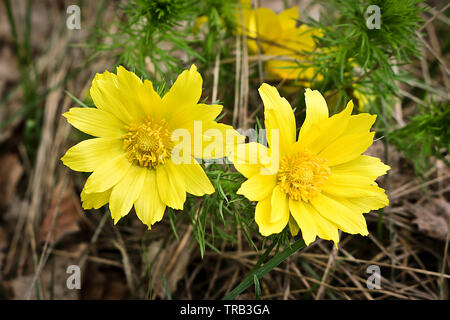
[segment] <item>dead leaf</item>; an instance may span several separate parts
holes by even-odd
[[[6,258],[6,254],[2,252],[0,252],[0,270],[3,270],[5,258]],[[2,291],[1,286],[2,288],[1,281],[0,283],[0,292]],[[0,301],[1,299],[1,293],[0,295]]]
[[[8,247],[8,237],[6,232],[0,225],[0,251],[2,251]]]
[[[8,207],[12,200],[15,193],[16,187],[21,177],[23,172],[23,168],[18,156],[16,153],[6,153],[0,156],[0,195],[2,195],[0,198],[0,208],[4,208]]]
[[[82,291],[81,299],[92,300],[119,300],[128,299],[130,295],[127,285],[122,273],[116,269],[110,270],[112,269],[106,270],[96,265],[89,267],[89,277],[86,279],[85,286]]]
[[[78,198],[75,194],[71,186],[66,186],[61,196],[61,190],[62,182],[56,187],[52,197],[50,207],[47,211],[39,231],[38,242],[41,243],[46,241],[47,235],[51,231],[50,240],[50,243],[57,242],[64,236],[70,233],[77,232],[81,229],[78,224],[81,219],[82,210],[80,206]],[[59,212],[54,223],[53,231],[51,233],[52,222],[57,212]],[[59,201],[59,207],[57,206]]]
[[[67,279],[71,275],[67,273],[67,268],[71,265],[76,265],[79,261],[81,255],[87,245],[86,243],[81,243],[65,250],[70,254],[68,255],[55,255],[50,257],[41,273],[39,278],[41,289],[41,299],[70,300],[78,300],[79,298],[80,290],[74,289],[69,289],[67,286]],[[29,291],[35,274],[28,274],[5,282],[7,287],[9,288],[13,295],[13,299],[23,300],[29,298]],[[36,298],[35,294],[36,290],[32,291],[31,300]],[[81,270],[81,278],[83,281],[84,270]]]
[[[26,276],[22,276],[14,279],[7,282],[7,287],[11,290],[13,295],[13,299],[19,300],[23,300],[27,298],[27,293],[30,287],[34,277],[33,275],[28,275]]]
[[[415,204],[410,206],[411,210],[416,217],[416,218],[413,222],[417,225],[419,230],[422,231],[429,236],[436,239],[442,240],[446,240],[447,236],[448,229],[448,225],[450,220],[450,204],[443,198],[432,198],[423,206]]]
[[[183,278],[186,272],[187,268],[192,256],[193,247],[188,245],[191,238],[191,233],[187,232],[181,241],[174,241],[165,248],[157,258],[152,268],[153,280],[153,287],[154,297],[158,296],[164,300],[167,296],[162,281],[161,275],[163,274],[167,280],[168,287],[172,295],[176,292],[178,281]],[[155,241],[148,247],[148,260],[153,261],[163,242]]]
[[[6,255],[3,251],[8,248],[8,237],[6,232],[4,228],[0,227],[0,270],[3,270],[3,265]],[[0,280],[1,278],[1,271],[0,273]]]
[[[15,56],[11,47],[7,46],[3,46],[0,52],[0,79],[7,81],[14,82],[19,80],[20,76]]]

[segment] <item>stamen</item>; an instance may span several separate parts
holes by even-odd
[[[291,198],[295,200],[302,200],[308,202],[311,198],[320,193],[322,186],[327,180],[330,173],[330,169],[326,165],[327,160],[319,158],[308,150],[305,149],[292,155],[287,156],[281,160],[280,167],[277,178],[281,189]]]
[[[172,148],[172,142],[170,138],[170,134],[167,123],[163,120],[159,122],[155,122],[151,119],[147,118],[138,124],[133,124],[126,126],[128,133],[123,136],[124,149],[127,153],[128,159],[134,164],[146,167],[156,168],[158,165],[163,164],[170,156]]]

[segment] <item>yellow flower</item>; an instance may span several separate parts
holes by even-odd
[[[181,73],[169,91],[162,98],[154,91],[152,82],[146,80],[142,82],[136,75],[122,67],[117,67],[117,75],[106,71],[95,76],[90,90],[90,94],[97,108],[72,108],[63,115],[74,127],[97,138],[85,140],[69,149],[61,159],[65,165],[76,171],[93,172],[86,181],[81,197],[84,209],[98,208],[108,203],[112,217],[116,223],[134,207],[137,215],[141,221],[149,227],[162,219],[166,206],[176,209],[182,209],[186,198],[186,192],[199,196],[213,193],[214,189],[206,174],[194,158],[221,158],[225,153],[229,139],[206,155],[204,151],[214,143],[212,138],[218,132],[224,136],[230,131],[240,138],[239,134],[229,126],[214,122],[222,110],[222,106],[198,104],[202,91],[202,79],[195,65]],[[189,138],[184,145],[178,143],[176,138],[180,132]],[[175,161],[174,154],[182,154],[184,161]]]
[[[321,34],[319,30],[311,28],[305,25],[303,25],[297,28],[295,33],[287,33],[291,35],[296,35],[295,37],[291,36],[285,39],[283,43],[286,47],[273,47],[265,53],[265,54],[278,56],[280,58],[275,58],[268,61],[266,65],[266,71],[269,78],[293,80],[297,79],[301,83],[307,83],[315,76],[318,81],[322,80],[323,76],[319,73],[316,75],[317,69],[311,66],[311,59],[308,55],[301,53],[304,51],[315,51],[315,44],[313,36],[317,36]]]
[[[373,95],[368,94],[361,91],[359,86],[358,85],[354,85],[353,92],[354,97],[358,100],[358,107],[361,113],[362,112],[367,111],[369,108],[373,99],[374,99]]]
[[[270,149],[256,143],[238,144],[232,156],[236,169],[248,179],[241,186],[237,193],[243,195],[251,201],[256,201],[255,220],[262,235],[267,236],[281,232],[288,224],[293,235],[297,235],[299,228],[307,246],[318,237],[334,241],[336,245],[339,240],[338,229],[351,234],[369,234],[363,214],[388,205],[388,199],[383,189],[378,187],[375,180],[378,176],[385,174],[390,167],[382,163],[379,159],[361,154],[372,144],[374,133],[369,131],[377,116],[365,113],[352,116],[353,103],[350,101],[342,112],[329,117],[326,101],[318,91],[307,89],[305,93],[306,111],[306,118],[296,139],[296,124],[293,111],[287,99],[281,98],[276,88],[264,83],[259,89],[265,108],[265,123],[267,139]]]
[[[238,19],[238,26],[243,24],[249,38],[247,42],[250,52],[256,53],[258,48],[258,42],[255,40],[259,35],[261,52],[266,55],[272,55],[280,57],[269,60],[266,64],[266,70],[269,78],[295,80],[300,73],[300,79],[310,79],[315,75],[316,69],[307,66],[311,63],[308,58],[302,51],[314,51],[316,47],[313,36],[317,36],[321,34],[320,30],[303,25],[297,27],[297,21],[299,17],[298,7],[296,6],[285,10],[278,14],[268,8],[261,7],[255,10],[250,9],[250,5],[244,2],[242,5],[242,21]],[[317,74],[317,79],[319,80],[323,77]],[[238,27],[238,31],[242,33],[242,28]],[[299,64],[303,65],[300,70]]]
[[[204,24],[208,22],[208,16],[203,15],[197,18],[196,19],[193,26],[193,33],[196,34],[198,33]]]

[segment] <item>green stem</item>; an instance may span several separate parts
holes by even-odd
[[[295,253],[299,250],[305,247],[304,239],[300,239],[293,244],[285,249],[266,263],[260,268],[254,268],[240,284],[236,287],[228,294],[222,300],[231,300],[233,299],[255,283],[255,275],[258,280],[262,278],[266,274],[276,267],[290,256]],[[265,252],[269,252],[272,250],[268,250]],[[262,262],[262,259],[259,260]]]
[[[378,238],[381,241],[383,241],[383,212],[384,212],[383,208],[378,211],[377,234]]]
[[[380,97],[384,127],[385,134],[385,138],[383,142],[385,151],[384,156],[384,162],[389,165],[389,137],[388,135],[389,131],[386,110],[386,106],[383,97]],[[394,228],[392,211],[389,205],[386,209],[388,213],[389,225],[389,231],[390,251],[392,259],[393,266],[396,263],[393,257],[395,253],[394,250]],[[389,199],[391,199],[390,194],[391,186],[391,182],[390,171],[387,171],[386,176],[386,180],[387,184],[386,193]],[[395,277],[395,269],[391,267],[391,282],[394,283]]]

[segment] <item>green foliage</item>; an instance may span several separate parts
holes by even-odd
[[[203,256],[206,246],[216,251],[220,251],[215,247],[224,241],[233,244],[237,244],[237,236],[238,230],[241,230],[246,239],[255,249],[257,248],[253,240],[252,235],[257,234],[254,223],[254,206],[245,197],[235,194],[244,179],[238,172],[231,172],[229,165],[212,164],[208,164],[207,173],[216,191],[215,193],[204,197],[200,202],[198,198],[193,197],[189,197],[185,205],[185,211],[188,211],[193,227],[193,234],[199,245],[202,256]]]
[[[97,38],[91,40],[91,46],[98,51],[103,51],[109,54],[114,53],[117,57],[117,65],[121,64],[132,70],[139,75],[160,80],[164,79],[169,80],[180,71],[180,55],[185,54],[203,61],[202,56],[190,48],[188,39],[190,28],[183,27],[183,22],[189,23],[194,20],[198,1],[192,0],[133,0],[118,8],[115,26],[118,31],[108,32],[109,26],[100,26],[97,30]],[[149,69],[153,76],[148,73]]]
[[[389,142],[393,144],[399,150],[403,151],[407,158],[411,160],[417,173],[423,174],[431,167],[430,158],[433,156],[440,159],[449,164],[445,157],[448,153],[450,149],[450,105],[447,103],[439,103],[422,109],[421,114],[413,116],[410,122],[405,126],[390,133],[389,138]]]
[[[273,247],[269,247],[266,251],[261,257],[253,269],[242,282],[223,298],[223,300],[232,300],[249,287],[253,284],[255,285],[255,292],[258,292],[259,288],[259,280],[266,274],[272,270],[285,260],[290,256],[306,246],[303,239],[299,239],[291,245],[285,248],[283,251],[276,255],[268,261],[262,265],[263,260],[268,256]]]
[[[109,25],[97,25],[95,37],[90,38],[88,45],[94,49],[95,53],[103,53],[109,56],[114,56],[117,65],[123,65],[128,69],[133,71],[139,76],[151,79],[157,86],[161,81],[172,82],[184,67],[184,59],[194,59],[197,64],[204,63],[208,64],[213,61],[218,47],[224,55],[228,55],[229,46],[221,45],[222,41],[230,38],[231,32],[234,28],[234,16],[236,0],[231,1],[211,0],[202,1],[188,0],[132,0],[123,5],[119,5],[113,26]],[[197,18],[208,18],[201,26],[196,25]]]
[[[236,22],[235,20],[236,16],[237,0],[228,1],[216,0],[207,0],[205,1],[200,1],[201,5],[196,24],[195,32],[199,31],[199,44],[201,44],[202,56],[209,62],[213,62],[217,49],[226,54],[230,47],[222,45],[224,41],[231,38]]]
[[[417,32],[421,20],[420,16],[424,9],[418,6],[419,0],[333,0],[323,2],[325,9],[319,21],[309,19],[305,23],[323,32],[316,38],[319,49],[308,53],[314,68],[323,75],[323,79],[316,78],[312,86],[317,88],[332,100],[332,113],[336,111],[350,99],[355,98],[354,91],[373,97],[371,110],[383,116],[383,126],[387,129],[389,111],[381,107],[381,97],[386,107],[398,91],[396,82],[406,79],[409,75],[395,70],[397,66],[403,65],[419,54]],[[217,55],[222,59],[232,58],[235,39],[236,9],[239,1],[206,0],[202,1],[186,0],[133,0],[118,8],[114,31],[104,33],[105,26],[99,26],[98,37],[91,43],[96,50],[115,55],[117,64],[122,64],[143,77],[151,79],[155,84],[158,92],[161,96],[167,88],[165,84],[172,82],[184,66],[182,56],[202,66],[201,69],[206,70],[214,66]],[[235,246],[239,231],[256,251],[260,249],[255,237],[259,234],[254,220],[255,204],[235,192],[245,179],[228,165],[211,163],[204,167],[216,190],[213,194],[200,198],[188,195],[182,215],[171,209],[167,209],[171,227],[175,237],[179,238],[177,225],[188,216],[192,225],[193,235],[203,256],[207,248],[219,252],[218,246],[225,242]],[[408,153],[419,139],[425,139],[429,144],[424,143],[423,157],[437,154],[437,149],[442,149],[442,144],[449,143],[442,137],[436,146],[425,148],[432,143],[427,127],[431,124],[439,127],[446,115],[441,112],[421,116],[403,129],[393,132],[389,140]],[[221,65],[219,82],[226,105],[232,105],[233,93],[226,93],[227,88],[235,88],[234,67],[228,68]],[[370,5],[377,5],[381,12],[381,28],[372,30],[367,27],[365,12]],[[267,238],[262,244],[264,248],[266,240],[278,250],[292,241],[287,227],[282,233]],[[419,123],[423,133],[414,138],[408,130],[415,130]],[[202,74],[206,83],[212,83],[211,72]],[[312,64],[299,65],[300,73]],[[304,110],[303,99],[299,99],[299,110]],[[249,283],[260,283],[251,276]],[[304,112],[298,115],[299,120],[304,116]]]
[[[24,108],[20,110],[3,123],[0,123],[0,129],[2,129],[11,123],[17,117],[24,116],[25,122],[23,137],[24,145],[30,158],[34,160],[41,135],[41,130],[42,108],[39,108],[39,104],[45,95],[39,95],[36,71],[36,67],[32,65],[31,36],[31,23],[32,1],[26,1],[25,14],[23,24],[22,33],[18,30],[10,0],[5,0],[4,3],[13,42],[13,47],[21,77],[21,81],[20,85],[23,92],[23,100]],[[1,99],[0,107],[8,103],[8,96]]]
[[[312,63],[317,72],[324,76],[323,81],[316,81],[315,85],[322,92],[330,91],[337,95],[338,105],[352,97],[352,92],[357,84],[362,92],[371,95],[380,95],[397,94],[396,80],[400,80],[407,75],[395,71],[395,67],[409,62],[411,58],[419,55],[419,42],[416,32],[422,20],[420,16],[424,9],[418,6],[419,0],[374,0],[370,1],[352,0],[333,0],[322,3],[326,9],[321,17],[321,21],[307,20],[309,25],[322,31],[322,35],[316,37],[319,49],[308,54],[313,59]],[[369,29],[366,24],[366,18],[371,17],[370,13],[366,14],[366,10],[371,5],[377,5],[380,9],[381,18],[380,29]]]
[[[237,244],[238,232],[240,232],[250,246],[254,248],[256,251],[260,250],[259,244],[256,240],[259,234],[256,223],[254,222],[255,204],[251,202],[243,196],[235,194],[245,179],[241,174],[231,170],[230,164],[209,163],[205,170],[216,191],[210,195],[206,195],[201,198],[196,197],[188,194],[184,207],[183,214],[179,214],[171,208],[167,208],[171,228],[176,238],[179,239],[177,227],[187,216],[192,226],[193,236],[199,246],[202,258],[207,248],[220,253],[219,245],[221,245],[225,242],[233,246]],[[289,244],[291,238],[288,234],[288,227],[281,233],[265,238],[272,243],[278,249]],[[264,249],[265,243],[263,241],[261,250]]]

